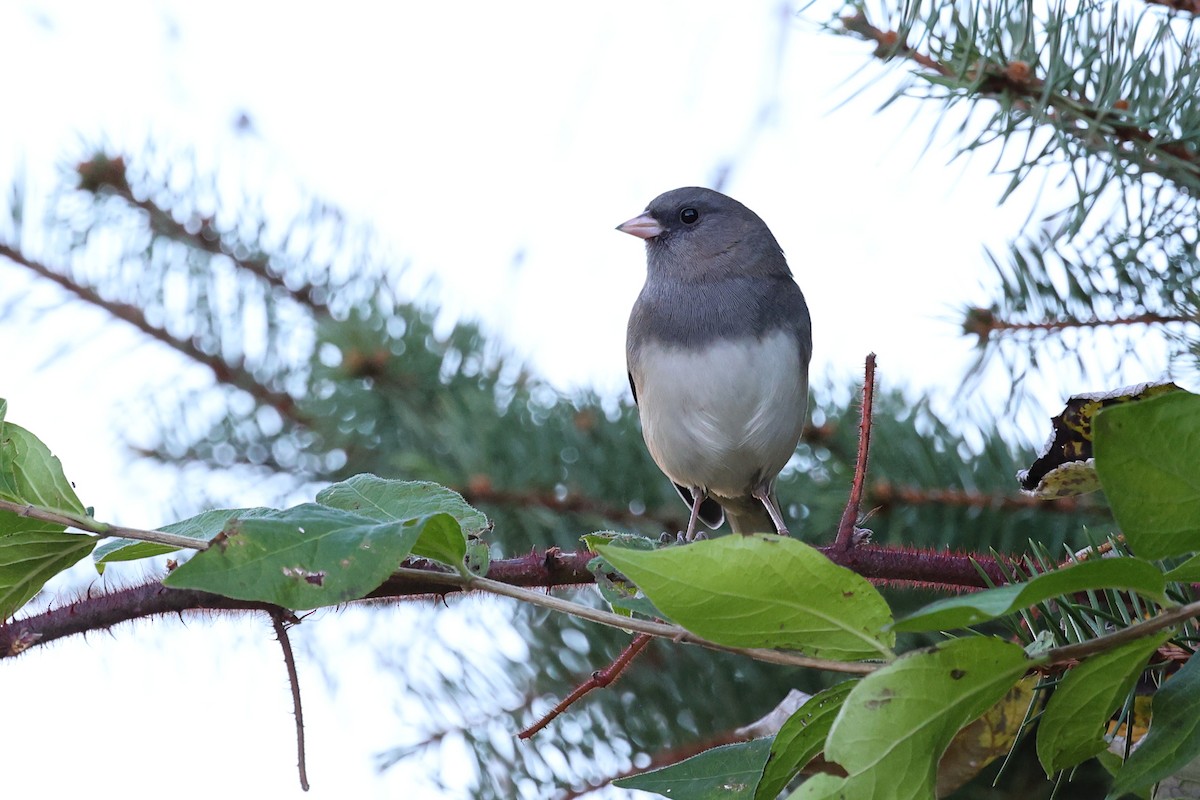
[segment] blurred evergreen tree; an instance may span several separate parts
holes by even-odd
[[[134,413],[157,421],[157,440],[136,446],[141,454],[175,468],[192,466],[276,481],[280,494],[358,473],[439,481],[460,491],[496,522],[491,535],[495,557],[551,546],[577,549],[579,535],[603,528],[655,534],[682,528],[684,508],[645,452],[629,402],[556,391],[468,321],[445,325],[433,304],[401,296],[399,259],[336,210],[317,202],[287,221],[271,216],[253,199],[233,204],[218,175],[202,175],[190,161],[150,150],[135,157],[102,151],[90,154],[55,200],[35,246],[23,245],[20,219],[0,246],[0,257],[61,286],[76,302],[98,307],[212,372],[207,388],[144,399]],[[1172,368],[1183,372],[1198,363],[1196,190],[1200,185],[1200,115],[1191,13],[1092,2],[1044,4],[1006,0],[876,6],[850,1],[828,28],[875,42],[876,56],[910,68],[902,92],[927,99],[933,116],[962,100],[993,112],[963,124],[963,153],[991,146],[1017,186],[1045,174],[1074,182],[1075,201],[1038,219],[1005,255],[992,255],[1000,291],[989,305],[964,305],[963,330],[979,339],[980,369],[1006,364],[1016,393],[1031,370],[1055,371],[1069,358],[1107,386],[1155,335],[1168,344]],[[825,677],[655,641],[615,686],[584,699],[530,745],[513,746],[511,735],[620,652],[629,636],[515,607],[510,622],[528,644],[528,655],[476,658],[473,646],[454,653],[461,666],[451,675],[430,674],[432,661],[412,670],[411,652],[380,655],[411,668],[396,671],[398,687],[428,702],[428,742],[383,755],[384,767],[459,735],[474,751],[479,797],[539,796],[601,784],[618,772],[726,737],[773,707],[792,686],[812,691]],[[991,422],[940,419],[926,402],[887,392],[878,398],[867,503],[875,542],[1019,553],[1032,538],[1051,550],[1084,543],[1082,530],[1108,521],[1104,505],[1086,499],[1048,505],[1019,495],[1013,476],[1033,455],[1002,438]],[[852,471],[858,425],[853,386],[817,386],[812,425],[779,487],[786,512],[805,539],[825,542],[838,522]],[[995,790],[988,788],[995,767],[956,797],[1050,796],[1035,759],[1016,758]],[[890,589],[900,605],[921,600],[912,589]],[[200,492],[187,501],[219,506],[223,499]],[[1105,330],[1122,348],[1093,346]]]

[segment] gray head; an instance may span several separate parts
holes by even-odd
[[[790,275],[782,250],[769,229],[759,216],[738,201],[716,191],[700,187],[684,187],[664,193],[653,200],[643,214],[620,225],[617,229],[646,240],[648,265],[651,278],[696,280],[728,278],[737,275]]]

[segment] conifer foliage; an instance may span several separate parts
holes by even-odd
[[[966,440],[962,420],[938,418],[929,404],[873,385],[818,387],[812,423],[779,487],[786,514],[801,521],[806,541],[759,534],[676,544],[683,508],[644,452],[632,406],[589,394],[560,394],[469,321],[446,325],[432,301],[402,294],[400,259],[340,212],[317,201],[296,205],[287,219],[265,212],[249,189],[238,205],[220,176],[151,147],[140,153],[88,152],[49,204],[47,219],[28,219],[17,189],[0,240],[0,270],[21,270],[59,288],[72,306],[97,309],[211,376],[202,388],[138,399],[137,417],[155,421],[156,437],[134,449],[166,468],[251,477],[278,487],[278,508],[235,508],[202,490],[159,530],[132,530],[105,523],[36,434],[20,426],[21,409],[0,405],[0,659],[125,620],[202,609],[269,614],[282,642],[306,609],[373,600],[426,606],[468,591],[492,595],[527,646],[521,658],[498,646],[486,659],[462,647],[453,673],[410,662],[395,690],[417,696],[429,711],[427,741],[384,754],[382,769],[437,749],[450,734],[470,745],[480,797],[579,795],[614,784],[679,797],[885,798],[1046,796],[1065,779],[1080,796],[1156,789],[1159,797],[1199,797],[1187,776],[1200,751],[1191,653],[1200,609],[1200,398],[1173,384],[1079,400],[1054,422],[1055,443],[1042,462],[985,425]],[[1074,191],[1058,208],[1035,207],[1034,223],[992,260],[998,293],[988,304],[964,303],[961,331],[979,341],[979,372],[1003,365],[1018,396],[1025,377],[1077,362],[1080,375],[1131,376],[1144,348],[1158,342],[1184,385],[1200,358],[1196,189],[1200,189],[1200,79],[1191,6],[977,0],[896,4],[848,2],[825,28],[869,43],[935,116],[960,103],[976,109],[960,131],[962,152],[989,155],[1012,179],[1009,202],[1031,181],[1058,181]],[[50,578],[86,558],[104,565],[167,555],[170,571],[160,580],[33,611],[23,609]],[[1023,469],[1037,474],[1023,494],[1014,476]],[[441,724],[446,702],[463,722]],[[744,727],[779,706],[776,721]],[[537,746],[512,746],[519,731]]]

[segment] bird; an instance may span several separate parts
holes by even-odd
[[[758,214],[726,194],[702,187],[680,187],[657,196],[641,214],[617,226],[617,230],[645,240],[647,277],[630,315],[627,330],[627,371],[647,448],[656,465],[671,480],[690,511],[687,530],[679,535],[687,543],[703,536],[696,531],[699,521],[715,531],[727,516],[734,533],[774,532],[789,535],[775,492],[776,479],[795,451],[807,416],[809,366],[812,349],[811,320],[807,304],[776,238]]]

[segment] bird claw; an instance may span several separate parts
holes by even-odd
[[[664,545],[685,544],[706,539],[707,535],[702,531],[695,532],[691,538],[688,538],[686,532],[680,531],[673,535],[668,532],[660,533],[659,542]]]

